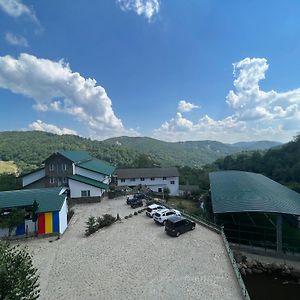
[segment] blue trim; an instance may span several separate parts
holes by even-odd
[[[16,235],[25,235],[25,223],[18,225],[16,231]]]
[[[53,212],[52,211],[52,216],[53,228],[53,232],[59,233],[59,212],[57,211]]]

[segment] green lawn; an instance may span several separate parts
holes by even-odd
[[[13,174],[17,173],[18,169],[16,165],[13,161],[0,161],[0,174]]]
[[[168,204],[179,209],[179,210],[183,210],[188,214],[195,214],[200,211],[198,203],[191,200],[189,200],[181,198],[169,197],[171,198],[167,201],[167,205]]]

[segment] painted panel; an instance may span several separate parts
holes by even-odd
[[[48,212],[46,213],[45,214],[45,234],[48,234],[53,232],[52,216],[52,212]]]
[[[38,215],[38,234],[45,234],[45,215],[46,214],[42,213]]]
[[[59,213],[60,232],[62,235],[66,229],[68,225],[67,222],[67,218],[68,208],[66,198],[64,202],[64,203]]]
[[[60,212],[56,211],[51,214],[53,214],[52,216],[53,228],[53,232],[59,233],[60,229],[59,231],[59,213]]]
[[[18,225],[16,229],[16,233],[17,237],[19,235],[24,235],[25,233],[25,223]]]

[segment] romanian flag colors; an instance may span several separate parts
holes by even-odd
[[[38,234],[42,234],[59,233],[59,212],[55,211],[57,212],[52,212],[40,213],[38,217]]]

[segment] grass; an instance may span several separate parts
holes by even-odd
[[[0,161],[0,174],[13,174],[17,173],[18,169],[16,165],[13,161]]]
[[[181,198],[177,198],[169,197],[171,198],[167,201],[167,205],[168,204],[179,209],[179,210],[183,210],[187,213],[190,214],[194,214],[198,212],[199,212],[199,207],[198,203],[191,200],[189,200]]]

